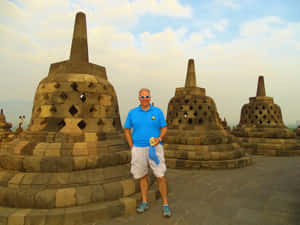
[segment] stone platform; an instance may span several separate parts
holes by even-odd
[[[149,210],[142,215],[137,214],[116,218],[110,221],[88,224],[91,225],[199,225],[300,225],[300,157],[289,157],[253,156],[254,163],[251,167],[247,167],[236,170],[209,170],[205,169],[199,170],[185,170],[169,169],[166,174],[170,188],[169,201],[173,216],[170,218],[163,218],[161,211],[161,202],[157,201],[155,204],[151,204]]]

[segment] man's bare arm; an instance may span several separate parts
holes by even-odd
[[[160,142],[166,134],[167,132],[167,126],[163,127],[160,129],[161,134],[160,134],[159,138],[156,138],[155,146],[156,145],[160,143]]]
[[[127,141],[130,148],[133,146],[132,138],[131,134],[131,130],[127,128],[124,128],[125,136]]]

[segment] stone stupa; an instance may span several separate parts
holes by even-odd
[[[23,132],[6,147],[0,151],[0,205],[1,209],[0,224],[18,225],[23,224],[41,224],[45,225],[60,224],[87,224],[130,213],[135,212],[137,198],[139,198],[139,184],[130,176],[130,150],[125,138],[120,120],[117,97],[114,88],[107,79],[105,67],[89,63],[88,55],[87,31],[85,13],[79,12],[76,16],[70,58],[66,61],[51,64],[48,75],[38,85],[35,96],[31,119],[28,129]],[[155,196],[155,190],[151,196]]]
[[[176,88],[175,96],[169,101],[167,116],[168,132],[164,140],[165,155],[168,167],[173,168],[231,168],[244,167],[252,163],[251,158],[246,155],[240,145],[234,142],[234,138],[224,127],[223,121],[220,118],[214,101],[211,97],[206,96],[205,89],[196,86],[196,77],[193,59],[189,59],[186,79],[184,88]]]
[[[1,109],[0,118],[0,146],[4,143],[9,140],[9,136],[12,135],[12,131],[11,130],[12,124],[7,122],[6,119],[5,115],[4,114],[3,109]]]
[[[242,106],[239,125],[234,129],[232,133],[237,136],[240,143],[250,154],[271,155],[278,156],[285,155],[300,155],[300,144],[295,137],[295,133],[288,129],[283,123],[281,109],[278,105],[274,103],[273,98],[266,95],[264,80],[264,76],[259,76],[256,97],[249,97],[249,103]]]

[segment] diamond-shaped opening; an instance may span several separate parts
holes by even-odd
[[[71,85],[71,86],[74,91],[78,91],[78,88],[77,90],[78,86],[76,82],[73,82]]]
[[[86,124],[84,120],[81,120],[77,125],[81,130],[85,128],[86,126]]]
[[[69,112],[70,112],[73,117],[78,111],[74,105],[72,105],[69,110]]]
[[[201,118],[199,118],[198,123],[201,124],[203,123],[203,119]]]
[[[58,124],[58,125],[60,129],[64,127],[66,125],[64,120],[61,120]]]
[[[60,86],[59,82],[58,84],[57,82],[54,87],[57,88],[61,87]]]
[[[93,112],[97,110],[96,109],[93,104],[92,106],[89,110],[89,112]]]
[[[104,125],[104,123],[101,118],[97,123],[97,125]]]
[[[57,112],[57,110],[55,106],[51,106],[50,111],[53,112]]]
[[[187,118],[188,114],[187,112],[184,112],[184,118]]]
[[[83,92],[80,96],[80,100],[83,102],[87,101],[86,100],[86,94],[84,93]]]
[[[92,83],[89,83],[88,87],[91,88],[94,86],[94,83],[90,82]]]
[[[60,99],[61,98],[64,100],[68,98],[66,97],[68,97],[66,93],[62,92],[60,95]]]
[[[192,124],[192,119],[190,117],[188,120],[189,125],[190,124]]]

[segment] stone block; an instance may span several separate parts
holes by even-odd
[[[123,192],[123,196],[128,196],[136,192],[135,185],[135,181],[132,179],[126,179],[128,180],[124,180],[120,181],[120,182],[122,186]]]
[[[75,156],[87,156],[88,154],[87,143],[75,143],[73,148],[72,155]]]
[[[110,218],[109,210],[106,204],[95,204],[94,207],[85,208],[82,210],[83,222],[84,220],[86,224],[93,223],[96,221],[101,221]]]
[[[35,207],[38,208],[54,208],[56,205],[56,189],[45,189],[47,190],[43,190],[36,193],[35,198]]]
[[[57,190],[56,195],[56,207],[65,207],[74,206],[76,203],[76,189],[74,188],[63,188],[65,189],[61,189]]]
[[[40,170],[43,172],[56,172],[56,157],[44,157],[46,158],[42,158],[40,162]]]
[[[96,133],[94,133],[86,132],[85,135],[85,142],[97,142],[98,141],[98,137],[97,137]]]
[[[8,217],[8,221],[7,225],[25,225],[25,218],[31,211],[31,209],[24,209],[22,210],[18,210],[14,213],[12,214]]]
[[[69,208],[65,209],[64,221],[63,225],[76,225],[83,224],[86,222],[83,219],[82,212],[82,208],[77,207],[75,208]]]
[[[44,148],[38,148],[36,147],[33,151],[33,155],[36,156],[44,156],[45,154],[46,149]]]
[[[14,148],[14,154],[16,154],[20,155],[22,150],[29,142],[27,141],[21,141],[18,143],[17,144]]]
[[[88,183],[88,179],[87,172],[85,171],[77,171],[72,173],[71,173],[69,177],[69,183],[73,185],[83,184],[87,184]]]
[[[24,221],[24,225],[46,225],[46,214],[48,210],[33,210],[26,216]]]
[[[56,164],[56,171],[59,172],[69,172],[73,170],[73,161],[72,157],[61,157],[57,159]]]
[[[18,173],[14,172],[6,171],[1,171],[0,174],[0,184],[6,186],[8,184],[9,180],[10,180]]]
[[[70,174],[66,173],[55,173],[57,174],[53,174],[49,177],[49,181],[48,185],[52,187],[58,186],[57,187],[68,184],[69,182],[69,180]]]
[[[92,184],[96,184],[103,183],[104,179],[103,169],[99,168],[97,169],[95,169],[92,173],[88,173],[88,179],[87,183]]]
[[[92,186],[92,190],[91,201],[93,202],[97,202],[104,201],[104,189],[102,185],[92,185],[91,188]]]
[[[6,159],[9,160],[5,163],[7,163],[5,168],[7,169],[16,170],[23,171],[24,167],[23,169],[23,157],[16,157],[10,156]]]
[[[57,209],[52,209],[48,211],[46,218],[46,225],[63,225],[64,223],[64,215],[65,209],[61,208]]]
[[[51,156],[49,157],[54,156],[59,157],[60,155],[60,148],[56,148],[58,149],[47,149],[45,152],[45,156]]]
[[[30,172],[36,172],[40,171],[40,169],[41,157],[25,157],[23,161],[24,170]]]
[[[80,187],[77,187],[76,190],[76,199],[77,205],[81,205],[86,204],[90,202],[91,202],[92,196],[92,187],[90,186],[84,186]]]
[[[35,199],[35,195],[37,191],[36,191],[32,189],[18,189],[16,193],[16,195],[15,204],[17,208],[32,208],[34,207]]]
[[[124,211],[125,215],[128,215],[136,212],[136,206],[137,208],[136,201],[134,198],[121,198],[120,200],[121,202],[124,206]]]
[[[50,177],[51,176],[47,173],[45,174],[37,173],[33,180],[32,181],[32,186],[35,185],[40,185],[45,186],[49,183]]]
[[[128,171],[123,167],[125,166],[115,166],[113,167],[107,167],[103,169],[103,172],[105,179],[109,179],[113,178],[120,177],[128,175],[129,171]]]
[[[87,165],[87,157],[77,157],[73,158],[73,169],[75,170],[79,170],[86,169]]]
[[[111,183],[103,184],[104,194],[105,200],[114,200],[119,199],[122,195],[123,197],[123,191],[122,186],[120,182],[115,182]]]
[[[109,206],[108,208],[110,217],[112,218],[121,216],[125,214],[125,205],[120,201],[112,201],[114,202],[109,202]]]
[[[97,156],[89,156],[87,159],[87,165],[86,165],[88,169],[95,168],[96,168],[97,164],[98,158]]]

